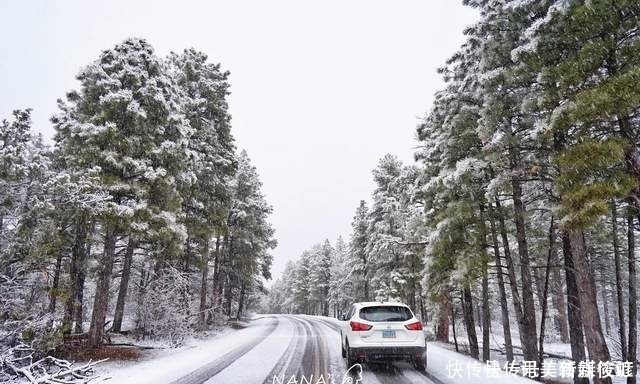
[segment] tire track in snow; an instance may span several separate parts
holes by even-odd
[[[317,373],[320,371],[319,362],[320,357],[318,352],[317,341],[314,337],[314,334],[309,324],[298,316],[294,318],[301,324],[306,342],[301,362],[298,373],[298,379],[304,377],[306,378],[317,377]]]
[[[282,382],[287,382],[291,376],[298,375],[300,374],[302,360],[306,347],[307,340],[304,336],[304,330],[302,325],[294,316],[287,316],[287,319],[291,320],[292,325],[294,325],[294,333],[285,352],[281,358],[276,364],[267,376],[262,384],[272,384],[274,381],[274,377],[282,378]]]
[[[271,320],[266,327],[265,331],[261,333],[251,341],[238,347],[233,349],[219,358],[184,376],[170,383],[171,384],[200,384],[204,383],[209,379],[217,374],[233,363],[235,361],[247,353],[260,343],[275,330],[279,322],[278,317],[271,317]]]
[[[313,374],[314,381],[318,380],[322,376],[326,382],[329,382],[329,360],[328,362],[329,355],[326,340],[320,333],[316,323],[305,317],[301,317],[300,319],[308,330],[308,334],[310,338],[313,349],[312,355],[313,359],[313,368],[311,372],[307,371],[307,377]]]
[[[315,320],[322,323],[335,331],[340,331],[340,326],[337,324],[328,320],[327,320],[320,318],[312,318]]]
[[[345,360],[342,358],[341,353],[340,340],[337,327],[334,327],[331,323],[316,317],[304,317],[313,324],[323,342],[325,350],[325,361],[326,369],[331,379],[328,383],[337,384],[342,384],[347,369]],[[366,380],[363,384],[380,384],[375,380]]]

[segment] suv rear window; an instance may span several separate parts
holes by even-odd
[[[398,322],[406,321],[412,318],[412,314],[408,308],[403,306],[368,306],[360,309],[359,315],[362,319],[373,322],[385,322],[400,321]]]

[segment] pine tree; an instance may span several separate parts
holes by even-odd
[[[357,275],[353,278],[358,282],[355,283],[356,299],[359,301],[364,301],[371,300],[369,277],[370,269],[367,250],[369,240],[368,229],[368,209],[365,201],[362,199],[356,211],[351,225],[352,229],[351,239],[349,245],[349,250],[350,256],[354,261],[354,273]]]
[[[199,248],[200,257],[201,279],[199,318],[202,324],[206,320],[209,264],[212,237],[219,237],[225,232],[226,218],[231,202],[231,181],[236,171],[237,165],[233,136],[230,131],[230,119],[226,99],[229,85],[227,81],[229,73],[220,70],[220,65],[208,63],[206,54],[190,49],[180,54],[172,53],[168,58],[171,74],[182,93],[181,107],[193,131],[188,145],[190,158],[183,173],[193,182],[181,185],[183,220],[187,228],[188,239],[184,255],[186,271],[192,259],[193,248]],[[218,264],[219,260],[214,260],[214,264]]]
[[[238,170],[235,178],[231,183],[233,203],[227,217],[228,237],[228,258],[225,260],[229,279],[225,289],[228,294],[226,302],[226,314],[231,315],[231,292],[238,291],[237,313],[241,314],[244,310],[244,300],[251,291],[260,287],[258,278],[270,279],[270,269],[272,257],[268,252],[278,244],[273,238],[275,231],[267,220],[272,211],[272,207],[266,202],[261,190],[262,185],[256,169],[251,163],[246,151],[242,151],[238,157]]]
[[[549,6],[543,23],[536,24],[528,33],[531,37],[531,48],[523,53],[523,59],[541,67],[539,79],[545,94],[540,103],[548,113],[543,125],[555,141],[555,154],[559,170],[558,186],[561,196],[561,207],[565,216],[564,226],[575,243],[573,257],[579,279],[591,280],[589,261],[583,250],[585,241],[582,232],[608,211],[610,198],[637,194],[638,175],[635,164],[637,137],[632,128],[631,119],[640,106],[639,93],[629,86],[636,81],[639,62],[635,32],[637,28],[639,5],[635,2],[602,1],[584,3],[578,2]],[[604,339],[600,317],[597,311],[596,287],[589,283],[579,293],[589,355],[596,360],[606,361],[610,356]],[[629,356],[635,358],[635,351],[628,350]],[[629,327],[636,328],[636,318]]]
[[[329,304],[333,307],[333,316],[339,318],[347,311],[351,303],[355,302],[354,279],[355,278],[354,269],[355,260],[350,257],[348,246],[340,236],[336,242],[333,258],[330,265],[330,277],[328,295]]]
[[[164,62],[154,55],[152,47],[142,39],[129,39],[109,50],[104,51],[96,61],[82,70],[78,76],[81,86],[79,91],[72,91],[67,96],[67,102],[60,104],[61,113],[53,119],[56,129],[56,148],[65,167],[74,172],[95,172],[100,179],[100,189],[112,198],[100,215],[100,225],[105,237],[98,275],[97,294],[94,302],[89,344],[96,346],[102,343],[110,287],[118,237],[131,231],[143,231],[158,244],[155,253],[157,269],[162,266],[170,254],[179,251],[176,243],[183,234],[183,230],[176,220],[176,213],[181,206],[177,186],[185,159],[186,143],[191,132],[188,122],[180,115],[177,100],[179,94],[166,71]]]

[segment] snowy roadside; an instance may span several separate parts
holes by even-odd
[[[210,337],[200,339],[194,338],[189,339],[184,346],[177,348],[156,349],[147,351],[141,360],[135,361],[110,361],[103,363],[96,367],[96,374],[109,383],[121,383],[152,384],[168,383],[194,371],[212,360],[222,356],[230,350],[246,341],[254,339],[263,331],[263,327],[257,326],[267,322],[257,318],[250,326],[240,329],[235,329],[231,327],[226,327]]]
[[[569,384],[573,383],[573,378],[569,377],[561,377],[559,367],[564,363],[571,363],[571,348],[570,344],[558,342],[545,342],[544,347],[544,351],[554,357],[545,357],[544,363],[549,364],[554,367],[555,377],[546,377],[556,383],[565,383]],[[499,365],[504,368],[507,361],[504,344],[504,338],[500,332],[502,325],[496,322],[492,324],[492,330],[490,336],[491,359],[499,362]],[[516,360],[522,360],[521,348],[521,344],[518,331],[516,325],[512,324],[511,331],[514,350]],[[612,360],[615,361],[619,359],[620,351],[616,341],[611,335],[607,339],[607,343],[612,354]],[[468,346],[467,341],[467,337],[464,327],[459,327],[457,337],[461,350],[467,350]],[[436,343],[443,349],[455,353],[453,343],[448,344]],[[627,379],[623,377],[612,377],[612,384],[625,384]],[[480,327],[476,327],[477,336],[479,336],[483,333]],[[478,342],[480,350],[482,350],[482,341],[480,336]],[[450,328],[450,335],[453,333]]]
[[[450,384],[463,382],[467,384],[503,383],[526,384],[533,384],[535,381],[525,378],[509,374],[509,376],[505,371],[492,369],[486,365],[468,356],[448,349],[436,342],[429,342],[427,348],[427,370],[429,374],[443,383]]]

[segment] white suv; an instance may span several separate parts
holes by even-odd
[[[422,323],[416,318],[408,306],[399,303],[379,302],[363,302],[354,304],[348,313],[342,317],[343,322],[341,333],[342,356],[346,358],[348,367],[360,362],[376,362],[394,360],[407,360],[413,363],[414,367],[423,372],[426,368],[426,341]]]

